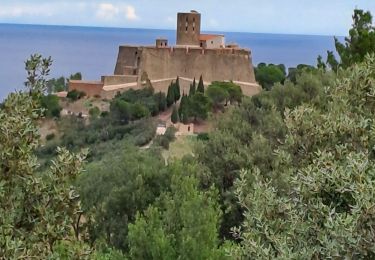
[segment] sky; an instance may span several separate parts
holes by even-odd
[[[351,23],[351,16],[354,8],[368,10],[375,15],[375,0],[228,0],[105,0],[0,0],[0,23],[60,25],[111,27],[138,28],[175,29],[177,12],[187,12],[191,10],[196,10],[202,13],[202,31],[213,31],[297,34],[336,35],[341,36],[346,35]]]

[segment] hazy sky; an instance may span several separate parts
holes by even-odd
[[[355,7],[371,11],[375,16],[375,0],[228,0],[190,0],[186,1],[180,0],[118,0],[0,0],[0,23],[52,24],[64,25],[145,28],[175,29],[176,13],[180,11],[188,11],[194,9],[202,13],[202,30],[277,33],[315,34],[332,35],[346,35],[351,23],[351,14]]]

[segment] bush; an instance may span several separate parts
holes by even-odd
[[[55,138],[55,133],[51,133],[47,135],[46,136],[46,140],[49,141]]]
[[[82,91],[74,90],[72,90],[67,93],[67,98],[71,101],[76,101],[80,99],[85,96],[86,96],[86,93]]]

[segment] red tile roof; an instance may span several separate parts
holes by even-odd
[[[213,34],[200,34],[199,39],[199,40],[204,41],[210,40],[218,37],[223,37],[223,35]]]

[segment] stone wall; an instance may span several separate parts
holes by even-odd
[[[105,86],[113,85],[117,85],[129,83],[136,82],[138,81],[138,76],[130,75],[114,75],[112,76],[102,76],[101,79]]]
[[[80,91],[86,93],[86,96],[91,97],[96,96],[100,96],[104,85],[103,84],[101,81],[86,81],[74,80],[70,80],[69,83],[69,91],[75,90]]]
[[[142,49],[142,56],[139,68],[139,73],[146,71],[150,79],[157,79],[172,78],[177,76],[189,78],[199,78],[201,74],[204,80],[209,82],[214,81],[222,81],[229,80],[255,83],[255,78],[251,60],[250,52],[242,49],[213,49],[191,48],[168,48],[164,49],[148,48]]]
[[[131,64],[139,76],[146,72],[151,80],[160,79],[173,78],[178,76],[189,78],[198,78],[203,75],[204,80],[209,82],[214,81],[220,81],[231,80],[235,81],[255,83],[255,78],[252,63],[250,51],[243,49],[208,49],[183,47],[179,48],[175,47],[166,48],[144,47],[121,46],[119,52],[115,70],[115,75],[129,75],[127,69]]]

